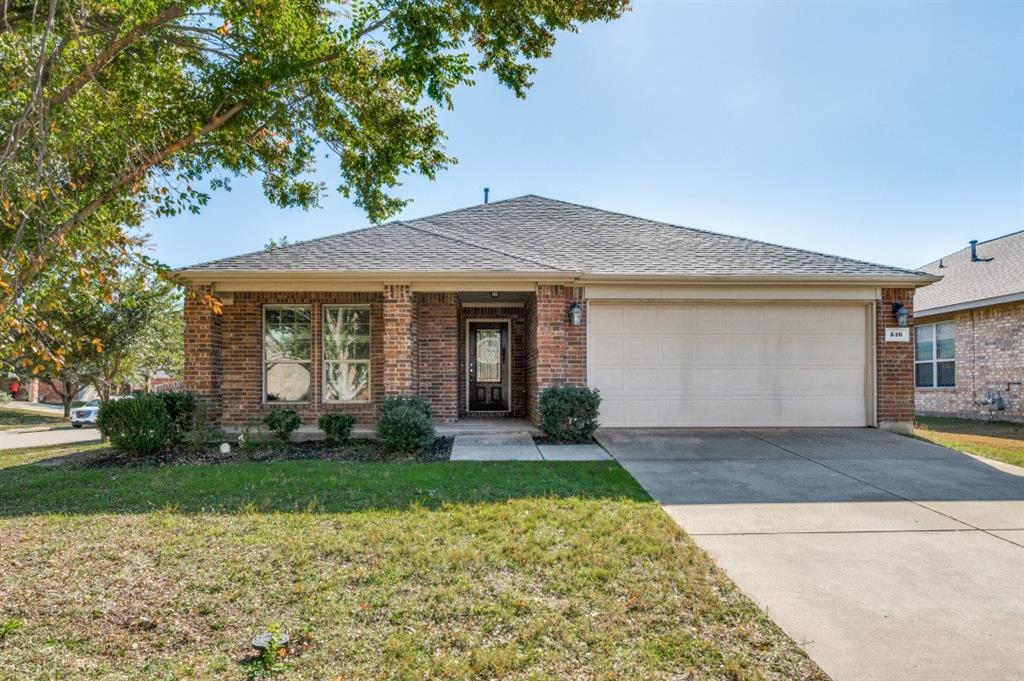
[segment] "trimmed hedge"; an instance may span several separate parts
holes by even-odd
[[[421,398],[399,398],[385,401],[381,407],[379,420],[377,426],[377,438],[385,451],[394,454],[414,454],[424,450],[433,445],[436,435],[432,420],[430,406]]]
[[[343,444],[350,438],[352,430],[357,419],[351,414],[339,412],[329,412],[320,416],[318,420],[318,426],[326,434],[326,443],[330,446],[337,446]]]
[[[139,397],[103,403],[100,407],[97,419],[97,424],[100,431],[119,452],[133,456],[142,456],[154,454],[162,451],[172,444],[174,437],[174,426],[168,414],[164,401],[154,395],[144,395]]]
[[[420,412],[429,420],[433,420],[433,413],[431,405],[423,398],[418,396],[403,396],[405,397],[390,398],[384,401],[380,408],[380,417],[383,418],[390,410],[405,406],[412,408]]]
[[[544,390],[539,401],[541,420],[541,429],[546,437],[554,441],[584,443],[590,441],[599,426],[598,417],[601,399],[598,391],[587,387],[565,386],[555,386]]]
[[[301,426],[301,417],[293,410],[274,410],[264,415],[263,422],[274,434],[279,440],[285,443],[289,442],[291,434]]]

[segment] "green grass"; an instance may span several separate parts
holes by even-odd
[[[5,405],[0,406],[0,431],[31,426],[68,424],[68,421],[61,417],[23,409],[5,403]]]
[[[16,622],[0,644],[5,678],[243,679],[252,669],[247,640],[274,623],[305,642],[299,655],[284,659],[282,678],[295,679],[555,679],[825,679],[799,648],[741,593],[616,463],[451,463],[411,464],[302,461],[127,469],[81,469],[35,465],[83,447],[0,453],[0,622]]]
[[[915,422],[914,435],[919,438],[963,452],[997,460],[1019,466],[1024,466],[1024,424],[996,421],[990,422],[963,419],[920,417]]]

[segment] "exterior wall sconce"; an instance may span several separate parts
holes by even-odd
[[[573,302],[569,307],[568,314],[571,325],[576,326],[580,326],[582,323],[582,310],[580,306],[577,302]]]
[[[896,318],[899,327],[907,327],[909,324],[910,312],[901,302],[892,302],[892,311]]]

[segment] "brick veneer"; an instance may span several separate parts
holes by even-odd
[[[459,369],[458,392],[458,410],[460,415],[467,415],[465,386],[466,354],[466,321],[476,319],[508,320],[510,328],[510,365],[509,369],[510,385],[510,416],[521,418],[527,416],[527,343],[526,316],[524,307],[461,307],[458,325],[458,363]]]
[[[416,387],[416,353],[417,327],[413,291],[408,284],[390,284],[384,286],[383,301],[383,331],[384,359],[382,370],[384,381],[384,397],[394,397],[413,395]]]
[[[955,322],[955,388],[916,389],[916,412],[922,415],[951,416],[969,418],[994,417],[999,419],[1024,420],[1024,308],[1024,301],[957,312],[950,316],[919,319],[918,324],[951,321]],[[988,404],[979,404],[989,392],[1002,396],[1006,407],[1003,411],[992,411]]]
[[[196,288],[193,295],[186,296],[183,313],[185,322],[184,343],[185,362],[184,373],[185,388],[209,405],[209,417],[213,422],[217,422],[222,418],[221,369],[221,351],[222,343],[221,334],[222,318],[200,299],[212,292],[209,286]]]
[[[455,421],[458,416],[458,400],[460,377],[458,354],[459,334],[459,301],[456,293],[429,293],[415,295],[418,339],[415,349],[417,370],[417,393],[428,400],[433,407],[435,420],[443,422]]]
[[[914,289],[891,289],[881,289],[881,298],[876,301],[876,332],[877,420],[880,428],[911,433],[914,413],[914,340],[912,328],[910,342],[885,342],[885,327],[897,327],[897,320],[892,311],[892,302],[900,302],[912,313]]]
[[[538,400],[542,391],[548,387],[559,385],[586,385],[586,310],[584,288],[555,285],[538,285],[535,295],[531,299],[528,307],[527,324],[528,331],[527,344],[529,351],[527,362],[529,375],[528,380],[527,411],[530,419],[535,423],[539,422]],[[569,324],[568,311],[572,302],[578,302],[583,312],[583,322],[579,327]]]

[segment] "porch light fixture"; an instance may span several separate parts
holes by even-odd
[[[577,302],[573,302],[569,307],[568,314],[571,325],[576,326],[580,326],[582,323],[582,310]]]
[[[901,302],[892,302],[892,313],[896,316],[898,325],[900,327],[907,327],[909,324],[910,312]]]

